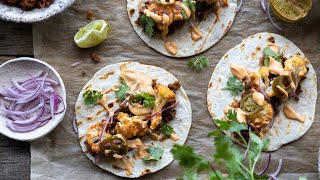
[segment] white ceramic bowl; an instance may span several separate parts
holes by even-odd
[[[46,19],[56,14],[61,12],[75,2],[75,0],[55,0],[49,7],[43,8],[37,9],[39,8],[33,8],[35,9],[29,11],[25,11],[16,6],[12,6],[5,4],[1,1],[0,2],[0,19],[7,20],[5,21],[10,21],[20,23],[31,23],[41,21]]]
[[[65,108],[63,112],[54,116],[54,118],[52,119],[45,125],[32,131],[23,133],[19,132],[15,132],[11,130],[6,126],[6,122],[7,118],[4,112],[0,111],[0,133],[10,138],[22,141],[31,141],[41,137],[47,134],[53,130],[63,119],[66,111],[67,106],[66,101],[66,92],[64,84],[60,76],[56,70],[48,64],[40,60],[26,57],[14,59],[8,61],[4,63],[0,66],[0,77],[1,81],[0,88],[2,91],[4,87],[11,87],[12,83],[11,79],[14,78],[17,80],[25,80],[27,73],[35,74],[41,70],[48,72],[50,77],[58,81],[59,81],[60,85],[55,89],[62,98],[64,102]],[[59,103],[60,109],[63,104]]]

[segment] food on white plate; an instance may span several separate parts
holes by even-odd
[[[315,72],[311,64],[298,47],[288,40],[279,35],[268,33],[259,33],[246,39],[223,56],[213,73],[209,86],[207,99],[209,111],[213,119],[225,119],[226,115],[230,111],[235,111],[238,122],[246,125],[247,129],[240,131],[247,141],[248,131],[252,131],[262,139],[267,138],[271,139],[267,151],[277,150],[284,145],[300,138],[311,126],[314,120],[317,95],[317,82]],[[239,139],[237,135],[225,132],[232,137],[236,141],[243,144],[243,139]],[[221,96],[225,99],[221,102]]]
[[[65,109],[65,105],[62,98],[55,89],[59,84],[59,82],[49,76],[47,72],[41,70],[39,73],[32,75],[27,72],[26,77],[30,77],[23,81],[18,81],[14,78],[12,78],[12,82],[13,86],[4,88],[0,93],[1,101],[2,101],[1,105],[0,110],[5,113],[8,119],[6,123],[8,128],[13,131],[18,132],[27,132],[32,131],[45,125],[51,120],[54,119],[55,115],[62,113]],[[62,105],[59,109],[59,103],[62,103]]]
[[[173,159],[170,149],[175,143],[183,144],[187,137],[191,124],[191,107],[186,94],[178,80],[172,75],[163,69],[156,67],[135,62],[127,62],[107,66],[97,72],[80,93],[75,106],[75,112],[76,116],[74,125],[78,132],[81,148],[87,157],[100,167],[118,176],[135,178],[158,171],[168,165]]]
[[[54,1],[55,0],[0,0],[4,3],[12,6],[16,6],[22,9],[23,10],[31,10],[35,8],[45,8],[51,5]]]
[[[168,1],[162,0],[127,0],[127,9],[131,23],[135,31],[146,44],[162,54],[174,57],[183,57],[192,56],[206,50],[219,41],[230,28],[235,17],[237,5],[237,1],[235,0],[224,1],[212,0],[207,1],[199,0],[172,0]]]

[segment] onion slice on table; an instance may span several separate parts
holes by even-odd
[[[41,71],[34,75],[27,74],[31,77],[23,81],[19,81],[12,79],[13,86],[5,89],[1,93],[5,102],[7,102],[7,106],[5,105],[1,105],[0,110],[3,111],[8,119],[7,122],[7,127],[13,131],[20,132],[28,132],[36,129],[43,126],[55,117],[55,115],[62,113],[65,109],[65,105],[63,100],[61,96],[55,91],[55,87],[59,85],[59,82],[49,77],[47,72]],[[59,109],[59,104],[62,103],[62,108]]]

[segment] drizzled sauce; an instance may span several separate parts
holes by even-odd
[[[176,55],[177,53],[177,46],[175,42],[173,41],[166,41],[165,44],[165,48],[167,52],[173,55]]]
[[[197,41],[201,39],[203,35],[203,34],[200,29],[193,25],[192,25],[190,30],[191,32],[191,36],[194,41]]]

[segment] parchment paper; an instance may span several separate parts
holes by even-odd
[[[62,77],[66,86],[68,98],[68,114],[61,124],[51,133],[45,137],[31,143],[31,179],[121,179],[95,166],[81,151],[76,134],[72,130],[72,109],[79,92],[96,71],[107,65],[128,60],[132,60],[161,67],[169,71],[183,84],[189,97],[193,111],[193,121],[187,144],[193,146],[197,152],[209,157],[214,147],[212,140],[207,138],[207,133],[217,128],[208,114],[206,99],[207,88],[212,71],[219,60],[229,49],[240,43],[242,39],[259,32],[267,31],[281,34],[296,44],[305,54],[313,64],[318,75],[320,67],[319,57],[320,52],[317,48],[317,38],[320,31],[320,5],[318,0],[314,0],[313,8],[309,17],[298,25],[286,25],[283,33],[278,32],[270,23],[260,6],[260,0],[245,1],[241,9],[250,11],[238,14],[231,29],[219,43],[203,54],[210,58],[210,66],[199,73],[186,68],[186,59],[173,59],[161,55],[144,44],[134,32],[129,21],[126,9],[126,1],[111,0],[105,1],[100,0],[94,1],[78,0],[73,6],[64,12],[44,22],[34,24],[33,28],[35,57],[43,60],[55,67]],[[320,146],[319,111],[315,117],[315,122],[307,134],[297,141],[287,145],[272,154],[273,161],[269,172],[276,170],[279,157],[283,159],[283,165],[281,173],[281,179],[296,179],[300,176],[306,176],[310,179],[318,179],[317,165],[318,151]],[[103,18],[109,22],[112,28],[110,36],[107,41],[92,49],[79,49],[73,42],[73,37],[77,30],[89,22],[86,18],[86,13],[89,9],[93,10],[96,19]],[[181,173],[176,161],[159,172],[144,177],[141,179],[173,179],[179,177]],[[103,57],[97,65],[90,60],[90,52],[95,52]],[[80,60],[82,64],[73,68],[69,65]],[[84,70],[85,76],[81,77]]]

